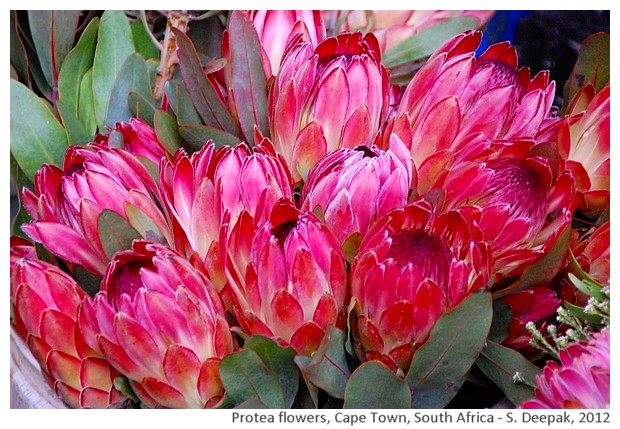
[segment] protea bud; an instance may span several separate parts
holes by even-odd
[[[556,315],[557,309],[561,306],[562,301],[558,299],[556,293],[546,286],[537,286],[533,288],[516,292],[501,298],[502,301],[509,305],[512,315],[512,319],[510,322],[507,336],[502,343],[508,347],[531,353],[540,351],[530,346],[532,335],[526,328],[527,323],[532,322],[536,324],[537,329],[541,332],[546,332],[546,327],[549,322],[556,322],[549,319]]]
[[[361,238],[376,219],[393,209],[404,206],[407,202],[412,176],[412,164],[408,150],[402,142],[395,136],[390,149],[384,152],[376,147],[359,146],[353,149],[342,148],[330,153],[321,159],[317,165],[311,169],[302,194],[302,211],[315,211],[318,207],[324,215],[325,223],[334,233],[341,245],[353,234],[359,234]]]
[[[560,351],[560,363],[552,361],[547,363],[541,375],[537,376],[536,398],[525,402],[520,408],[529,409],[561,409],[565,408],[598,409],[610,409],[610,331],[604,328],[601,332],[593,334],[588,342],[571,345],[566,349]]]
[[[195,268],[179,254],[164,246],[143,241],[134,241],[133,249],[116,253],[105,276],[101,291],[92,299],[85,300],[79,312],[79,321],[86,343],[103,354],[114,367],[128,378],[134,391],[142,402],[151,407],[186,408],[201,408],[215,405],[223,395],[218,369],[221,359],[233,351],[234,343],[219,297],[207,277]]]
[[[113,387],[113,380],[119,375],[100,354],[87,346],[77,324],[78,307],[86,295],[76,281],[57,267],[37,259],[33,247],[27,250],[28,246],[21,245],[11,249],[11,310],[15,329],[24,339],[40,366],[46,380],[67,405],[74,408],[103,408],[120,401],[125,397]]]
[[[232,148],[221,148],[216,150],[213,143],[206,144],[200,151],[188,156],[182,151],[177,152],[172,161],[162,160],[160,181],[166,205],[175,219],[175,226],[181,229],[186,243],[177,243],[177,248],[188,256],[196,252],[207,266],[212,280],[219,290],[225,284],[219,253],[219,242],[220,230],[225,218],[229,224],[234,225],[241,213],[245,212],[258,222],[268,215],[271,209],[280,198],[293,198],[292,191],[293,186],[291,176],[281,155],[277,154],[268,140],[264,140],[252,150],[242,143]]]
[[[591,92],[592,98],[585,110],[580,112],[574,111],[569,114],[560,131],[558,143],[560,153],[566,164],[566,168],[573,172],[579,197],[578,208],[587,211],[599,211],[609,207],[610,201],[610,87],[608,83],[601,91],[594,96],[594,90],[590,85],[585,88],[583,92]]]
[[[358,355],[363,361],[375,359],[380,360],[393,369],[407,371],[415,352],[428,338],[433,326],[440,316],[452,309],[473,291],[487,286],[491,262],[488,247],[482,240],[482,234],[466,215],[459,211],[452,211],[435,218],[431,217],[431,206],[423,201],[417,201],[403,208],[394,210],[376,222],[363,239],[359,252],[353,263],[351,271],[351,301],[355,304],[351,321]]]
[[[345,11],[330,10],[321,12],[327,28],[336,34],[344,31],[351,32],[359,31],[366,32],[371,32],[377,37],[382,52],[386,52],[412,36],[430,27],[457,17],[464,16],[476,19],[478,29],[485,25],[493,15],[495,11],[482,11],[478,10],[472,11],[446,10],[351,10]],[[339,21],[342,23],[340,28],[336,28]]]
[[[346,294],[346,273],[345,260],[340,246],[329,230],[311,213],[300,213],[291,202],[282,199],[274,208],[269,219],[252,234],[251,223],[243,222],[243,215],[225,246],[227,255],[226,268],[228,284],[222,293],[230,304],[242,330],[247,334],[258,334],[273,338],[293,347],[297,353],[310,356],[316,350],[330,325],[337,325],[344,309]]]
[[[269,60],[264,62],[267,78],[278,74],[279,69],[283,54],[287,45],[297,34],[301,34],[314,48],[326,37],[325,28],[319,11],[301,10],[260,10],[249,13],[262,46],[264,56]]]
[[[371,34],[363,36],[359,33],[346,33],[323,40],[316,48],[299,36],[295,37],[287,47],[284,53],[278,76],[270,94],[269,111],[271,135],[277,150],[283,154],[296,180],[305,179],[310,168],[327,153],[341,147],[370,146],[374,141],[387,113],[389,94],[388,72],[381,63],[380,51],[375,37]]]
[[[174,241],[166,216],[161,210],[158,186],[149,172],[137,158],[124,150],[95,144],[80,147],[72,146],[65,153],[63,169],[50,165],[44,165],[34,176],[35,192],[23,188],[23,205],[34,221],[23,226],[24,231],[34,240],[41,243],[53,253],[71,264],[77,264],[102,277],[111,256],[106,253],[99,231],[99,219],[103,212],[112,211],[124,219],[142,237],[170,244]]]
[[[467,32],[453,38],[432,55],[407,86],[398,111],[389,129],[397,133],[405,143],[410,142],[411,152],[417,168],[424,169],[424,162],[433,162],[432,155],[446,151],[455,153],[469,148],[476,142],[484,140],[522,140],[535,138],[557,122],[552,107],[555,90],[555,82],[549,82],[549,73],[545,71],[539,73],[531,80],[528,67],[517,69],[517,57],[515,48],[504,42],[493,45],[477,59],[474,53],[482,38],[480,32]]]

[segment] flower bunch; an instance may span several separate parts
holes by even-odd
[[[62,59],[50,65],[52,92],[34,91],[14,78],[11,83],[11,148],[21,189],[21,212],[11,245],[11,323],[16,334],[25,340],[54,391],[71,407],[126,407],[199,408],[325,406],[326,402],[348,406],[442,408],[456,400],[473,367],[516,406],[535,394],[491,367],[528,368],[531,385],[545,361],[534,361],[530,326],[547,327],[565,298],[588,332],[603,328],[582,308],[609,283],[609,83],[598,74],[584,86],[569,91],[570,108],[562,115],[553,104],[556,88],[547,71],[532,75],[527,67],[519,67],[516,49],[506,41],[476,54],[490,11],[417,12],[235,11],[149,13],[138,20],[118,10],[99,17],[60,14],[51,16],[82,23],[79,41]],[[538,379],[537,401],[524,406],[609,406],[609,370],[592,363],[599,357],[609,363],[609,329],[604,328],[592,346],[574,345],[558,354],[563,367],[550,363]],[[49,145],[50,159],[26,149],[32,136],[18,129],[17,121],[26,107],[49,126],[35,128],[35,138]],[[587,381],[581,403],[554,388],[570,371]],[[150,49],[149,19],[166,24],[159,51]],[[426,56],[395,60],[415,42],[434,47]],[[153,84],[148,74],[147,58],[160,59]],[[49,94],[52,110],[39,99]],[[572,283],[575,273],[589,281]],[[105,62],[113,55],[117,69]]]

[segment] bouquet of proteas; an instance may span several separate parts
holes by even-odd
[[[609,157],[610,127],[609,34],[595,34],[584,41],[577,64],[564,89],[562,111],[555,107],[556,87],[546,71],[534,75],[518,64],[515,48],[505,41],[476,54],[490,11],[170,11],[128,12],[32,11],[11,13],[11,167],[21,199],[11,241],[11,326],[30,349],[55,392],[71,407],[440,408],[448,406],[609,407]]]

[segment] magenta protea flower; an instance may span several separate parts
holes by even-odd
[[[389,86],[387,70],[381,63],[381,56],[375,37],[371,34],[362,37],[361,33],[346,33],[323,40],[316,48],[299,36],[295,37],[285,50],[279,72],[270,94],[269,115],[271,135],[277,150],[283,154],[296,180],[305,179],[310,168],[327,153],[341,147],[370,146],[374,141],[386,115],[389,97]]]
[[[412,36],[432,26],[459,16],[471,17],[477,20],[478,24],[476,28],[480,28],[486,24],[493,15],[494,11],[427,10],[351,10],[345,11],[328,10],[320,12],[328,29],[334,30],[338,21],[343,22],[337,32],[353,32],[357,31],[372,32],[377,38],[382,52],[386,52]]]
[[[412,165],[408,150],[398,138],[395,137],[389,150],[384,152],[376,147],[359,146],[353,149],[341,148],[325,156],[310,172],[302,194],[302,211],[313,211],[320,207],[326,224],[334,233],[341,244],[345,242],[347,238],[356,233],[362,237],[377,217],[381,217],[392,209],[404,206],[407,201],[412,178]]]
[[[537,286],[533,288],[516,292],[508,295],[501,298],[501,300],[509,305],[512,315],[512,319],[509,324],[508,333],[502,344],[511,348],[518,349],[524,352],[540,352],[529,345],[533,335],[525,327],[527,323],[531,322],[535,323],[539,331],[544,332],[548,319],[555,315],[562,302],[557,297],[556,292],[545,286]]]
[[[330,325],[336,325],[346,303],[346,276],[345,259],[339,244],[328,229],[312,213],[300,213],[290,201],[282,200],[274,207],[269,220],[257,228],[255,232],[251,230],[252,224],[244,221],[244,215],[230,234],[230,240],[224,244],[226,251],[226,272],[228,283],[223,292],[244,333],[264,335],[278,340],[293,347],[297,353],[310,356],[316,350]]]
[[[560,350],[560,363],[550,362],[545,366],[542,374],[537,377],[537,388],[535,392],[536,398],[523,403],[520,408],[529,409],[558,409],[569,408],[592,409],[610,409],[610,331],[604,328],[601,332],[593,334],[589,342],[571,345],[565,350]]]
[[[490,254],[487,246],[482,240],[481,233],[464,212],[452,211],[435,218],[431,217],[431,206],[423,201],[418,201],[400,209],[396,209],[376,222],[364,238],[351,270],[351,299],[355,304],[352,321],[352,330],[357,343],[357,354],[363,361],[375,359],[380,360],[395,370],[399,368],[406,372],[416,349],[426,341],[432,328],[441,315],[452,309],[473,291],[487,286],[490,272]]]
[[[235,224],[240,214],[244,212],[257,222],[267,217],[271,209],[280,198],[292,199],[292,178],[281,155],[277,154],[268,140],[264,140],[252,150],[242,143],[230,149],[225,147],[216,150],[213,143],[206,144],[200,151],[188,156],[182,151],[177,152],[172,161],[161,161],[160,180],[165,203],[175,219],[175,226],[182,231],[177,236],[184,236],[184,242],[177,242],[177,248],[189,257],[195,251],[205,263],[215,285],[220,289],[225,282],[219,251],[220,228],[225,220],[231,225]]]
[[[314,48],[326,37],[324,25],[319,11],[301,10],[260,10],[250,12],[250,17],[258,34],[263,50],[263,55],[267,58],[265,62],[266,75],[268,79],[278,73],[283,54],[287,45],[297,34],[301,34]]]
[[[76,281],[57,267],[37,259],[33,248],[22,244],[11,248],[11,310],[15,329],[24,339],[40,366],[44,376],[55,392],[69,406],[75,408],[104,408],[111,404],[121,401],[125,397],[113,387],[113,380],[119,375],[100,354],[86,345],[77,324],[78,307],[86,295]]]
[[[559,134],[558,144],[561,156],[566,161],[566,168],[573,172],[579,197],[578,208],[591,211],[602,210],[609,207],[610,191],[610,85],[608,84],[597,94],[593,96],[594,90],[590,84],[583,89],[583,93],[588,93],[591,100],[584,111],[576,111],[580,104],[578,103],[563,124]]]
[[[481,40],[481,32],[466,32],[451,39],[435,52],[409,83],[403,95],[399,109],[389,129],[398,134],[409,145],[417,169],[424,170],[424,163],[438,163],[433,155],[447,151],[453,153],[470,149],[474,142],[489,140],[510,140],[531,139],[548,131],[547,129],[557,122],[552,107],[555,90],[555,82],[549,82],[549,72],[541,72],[532,79],[528,68],[517,69],[517,57],[515,48],[504,42],[493,45],[477,59],[474,53]]]
[[[142,241],[134,241],[133,250],[117,252],[106,273],[101,291],[92,299],[84,301],[79,314],[80,328],[88,345],[103,354],[114,367],[128,378],[134,391],[143,403],[151,407],[186,408],[201,408],[215,405],[223,395],[218,369],[222,358],[233,352],[234,343],[219,297],[207,277],[196,269],[178,253],[164,246]]]
[[[53,253],[71,264],[77,264],[102,277],[111,256],[106,254],[99,232],[99,218],[104,211],[111,211],[119,215],[144,238],[170,244],[173,242],[172,233],[166,217],[159,207],[161,201],[157,184],[146,168],[136,157],[121,149],[111,148],[96,144],[81,147],[71,146],[65,153],[63,169],[50,165],[44,165],[34,176],[35,192],[23,188],[23,205],[34,221],[23,225],[23,230],[34,240],[41,243]]]

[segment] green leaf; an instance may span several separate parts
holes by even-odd
[[[135,52],[130,25],[123,11],[114,11],[106,10],[101,18],[93,67],[93,90],[96,118],[99,129],[103,131],[108,112],[108,106],[111,94],[119,72],[128,56]]]
[[[163,234],[150,217],[148,216],[136,206],[129,203],[125,203],[125,211],[130,225],[141,237],[154,242],[165,244],[166,240]]]
[[[174,154],[181,146],[181,139],[179,134],[177,121],[175,115],[157,108],[154,114],[154,128],[158,139],[166,148],[170,153]]]
[[[602,287],[594,282],[590,281],[583,281],[578,278],[572,273],[567,273],[570,280],[580,291],[589,296],[594,298],[599,301],[604,301],[605,297],[601,291]]]
[[[142,238],[138,231],[131,226],[122,216],[110,210],[103,210],[98,219],[98,230],[100,239],[107,257],[112,259],[115,253],[122,250],[130,249],[134,240]]]
[[[221,47],[224,28],[218,16],[215,16],[210,18],[191,22],[187,35],[192,41],[198,53],[204,55],[209,58],[217,58],[221,57]]]
[[[152,128],[154,126],[154,122],[155,106],[152,101],[152,97],[150,95],[146,97],[139,93],[132,91],[130,91],[127,98],[128,105],[133,116],[134,117],[145,120]]]
[[[84,145],[88,143],[92,140],[92,136],[84,127],[70,107],[62,100],[59,99],[56,106],[64,124],[68,139],[68,143],[71,145]]]
[[[193,150],[199,150],[209,140],[213,140],[216,147],[227,146],[232,146],[240,142],[239,138],[224,131],[210,127],[201,125],[179,125],[179,132],[181,136],[189,145]]]
[[[556,242],[547,254],[537,261],[527,266],[524,270],[521,276],[515,283],[508,287],[494,292],[494,299],[500,298],[504,296],[542,284],[549,284],[563,266],[568,246],[571,231],[570,224],[559,235]]]
[[[589,82],[593,84],[597,92],[601,90],[610,79],[610,35],[607,33],[596,33],[585,39],[580,48],[578,59],[572,72],[564,87],[564,101],[567,106],[573,97],[582,86]]]
[[[17,11],[13,10],[10,13],[10,60],[11,64],[15,69],[21,81],[28,84],[29,87],[31,84],[31,80],[29,72],[29,64],[27,52],[20,35],[19,34],[16,17]]]
[[[136,50],[145,60],[152,59],[160,59],[160,50],[155,45],[149,34],[149,33],[143,21],[140,19],[131,23],[131,29]]]
[[[599,315],[586,313],[583,308],[565,301],[564,304],[567,310],[575,316],[588,322],[593,325],[598,326],[603,322],[603,318]]]
[[[28,177],[32,178],[38,169],[45,163],[60,166],[67,148],[67,137],[63,128],[45,103],[24,85],[12,79],[10,85],[10,151],[21,168]]]
[[[493,303],[493,319],[488,338],[490,340],[500,343],[507,337],[510,323],[512,319],[512,309],[506,302],[499,300],[495,300]]]
[[[56,80],[59,69],[67,54],[72,47],[79,18],[81,12],[78,10],[30,10],[28,13],[29,24],[32,37],[42,71],[49,86],[53,87],[57,84]]]
[[[413,407],[418,409],[423,408],[444,408],[460,389],[468,372],[477,358],[484,344],[490,329],[492,317],[492,302],[490,293],[482,291],[473,294],[460,303],[455,309],[444,315],[437,321],[426,343],[415,352],[412,365],[406,378],[413,394]]]
[[[345,344],[346,336],[344,332],[330,325],[328,333],[325,336],[318,350],[314,353],[309,361],[301,356],[296,356],[295,361],[302,371],[306,383],[310,383],[322,389],[332,396],[343,400],[346,387],[350,374],[346,360],[345,349]]]
[[[94,136],[97,130],[97,126],[94,101],[93,88],[93,69],[91,68],[83,76],[80,86],[78,104],[78,118],[83,125],[85,129],[90,136]]]
[[[12,183],[15,189],[19,205],[17,213],[14,219],[12,219],[11,234],[25,238],[29,238],[21,229],[22,225],[32,220],[30,216],[24,208],[21,202],[21,192],[24,187],[34,190],[34,186],[30,178],[27,177],[17,163],[12,154],[10,154],[10,170]]]
[[[179,125],[191,125],[193,124],[198,125],[202,124],[200,117],[194,107],[188,92],[181,83],[173,80],[168,83],[167,94],[170,106],[177,117]]]
[[[383,62],[387,68],[393,68],[408,63],[420,61],[428,57],[446,41],[452,37],[465,31],[475,29],[478,24],[477,19],[462,16],[445,21],[428,28],[410,37],[383,54]]]
[[[536,376],[540,374],[541,370],[535,366],[521,354],[513,350],[500,345],[492,341],[487,341],[476,363],[477,367],[504,392],[510,401],[516,405],[520,405],[524,401],[534,396],[534,388],[531,386],[536,386]],[[514,378],[516,374],[524,381],[515,382]]]
[[[58,83],[59,100],[62,100],[65,107],[66,115],[71,114],[78,119],[79,115],[79,104],[82,81],[87,72],[92,69],[99,25],[99,19],[95,17],[87,26],[80,38],[76,46],[69,52],[61,66]],[[87,89],[92,92],[92,88]]]
[[[128,99],[130,92],[139,94],[147,100],[151,97],[151,91],[148,71],[144,60],[138,53],[134,53],[128,56],[118,73],[116,80],[111,93],[108,108],[106,123],[107,126],[113,127],[116,122],[127,122],[133,116],[129,106]]]
[[[231,96],[233,98],[242,131],[246,142],[254,142],[254,130],[256,126],[263,136],[269,136],[269,128],[267,106],[267,81],[262,62],[262,48],[255,27],[242,11],[234,11],[231,16],[229,25],[230,47],[230,61],[232,81]]]
[[[344,405],[344,409],[410,409],[412,404],[411,392],[406,382],[402,379],[398,377],[382,363],[370,361],[360,366],[354,371],[349,380],[345,390]]]
[[[253,399],[258,400],[270,408],[284,408],[285,404],[284,395],[277,376],[267,367],[258,354],[254,350],[246,349],[230,355],[224,358],[220,364],[220,376],[226,392],[225,402],[235,405],[240,404],[248,400]]]
[[[178,49],[179,64],[184,83],[193,102],[195,108],[205,124],[233,135],[238,135],[238,130],[233,118],[211,85],[204,73],[197,53],[190,39],[182,32],[173,28],[173,32],[176,37]]]
[[[294,361],[295,353],[291,347],[282,348],[274,340],[260,336],[251,336],[246,341],[244,347],[257,353],[268,369],[275,373],[282,388],[286,408],[291,408],[298,390],[299,384],[299,370]]]

